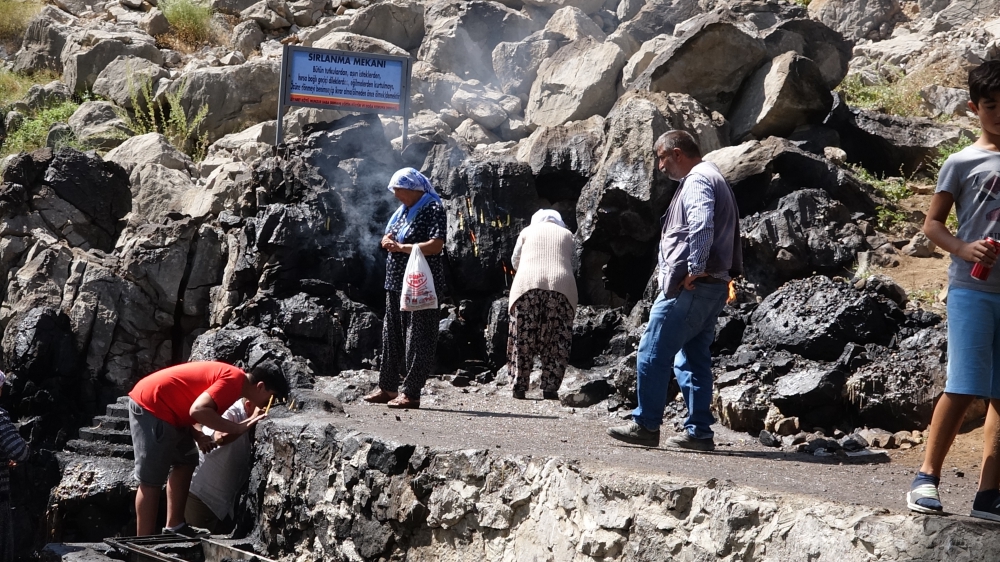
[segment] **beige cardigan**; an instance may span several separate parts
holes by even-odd
[[[512,265],[516,271],[510,291],[509,300],[509,309],[526,292],[533,289],[541,289],[555,291],[565,295],[575,311],[578,301],[577,287],[572,268],[572,258],[574,250],[573,237],[569,230],[549,222],[541,222],[524,228],[518,237],[518,243],[512,258]]]

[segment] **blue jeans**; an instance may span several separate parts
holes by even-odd
[[[684,290],[675,298],[666,298],[662,290],[652,306],[648,324],[640,342],[637,355],[637,390],[638,406],[633,412],[633,420],[646,429],[655,430],[662,424],[671,372],[675,375],[688,410],[688,416],[685,421],[685,429],[694,438],[712,438],[714,434],[710,427],[715,420],[710,410],[713,382],[710,346],[714,340],[716,320],[724,305],[728,294],[727,284],[696,282],[694,290]]]

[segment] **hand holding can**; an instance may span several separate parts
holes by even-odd
[[[984,266],[982,262],[978,262],[973,265],[971,272],[972,278],[982,281],[986,281],[989,277],[992,268]],[[994,249],[996,251],[1000,252],[1000,243],[987,236],[984,241],[990,244]]]

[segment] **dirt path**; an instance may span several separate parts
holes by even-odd
[[[586,409],[564,408],[554,401],[512,399],[507,388],[474,387],[458,389],[443,381],[430,380],[420,410],[401,411],[364,403],[345,404],[346,417],[338,425],[402,442],[452,449],[474,448],[519,455],[556,456],[594,464],[705,481],[714,478],[771,491],[812,496],[826,500],[886,508],[893,512],[905,512],[904,494],[921,459],[923,446],[878,456],[849,459],[825,458],[799,453],[787,453],[760,445],[753,437],[716,425],[716,453],[697,453],[638,447],[616,442],[605,434],[606,428],[623,422],[597,406]],[[945,466],[945,477],[941,490],[946,509],[967,515],[976,488],[983,430],[977,429],[960,436]],[[665,424],[663,439],[670,436],[670,426]]]

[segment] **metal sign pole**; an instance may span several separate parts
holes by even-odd
[[[289,50],[289,45],[284,45],[282,53],[279,80],[279,96],[277,112],[275,150],[283,144],[283,118],[285,97],[285,93],[287,82],[286,74],[288,69]]]

